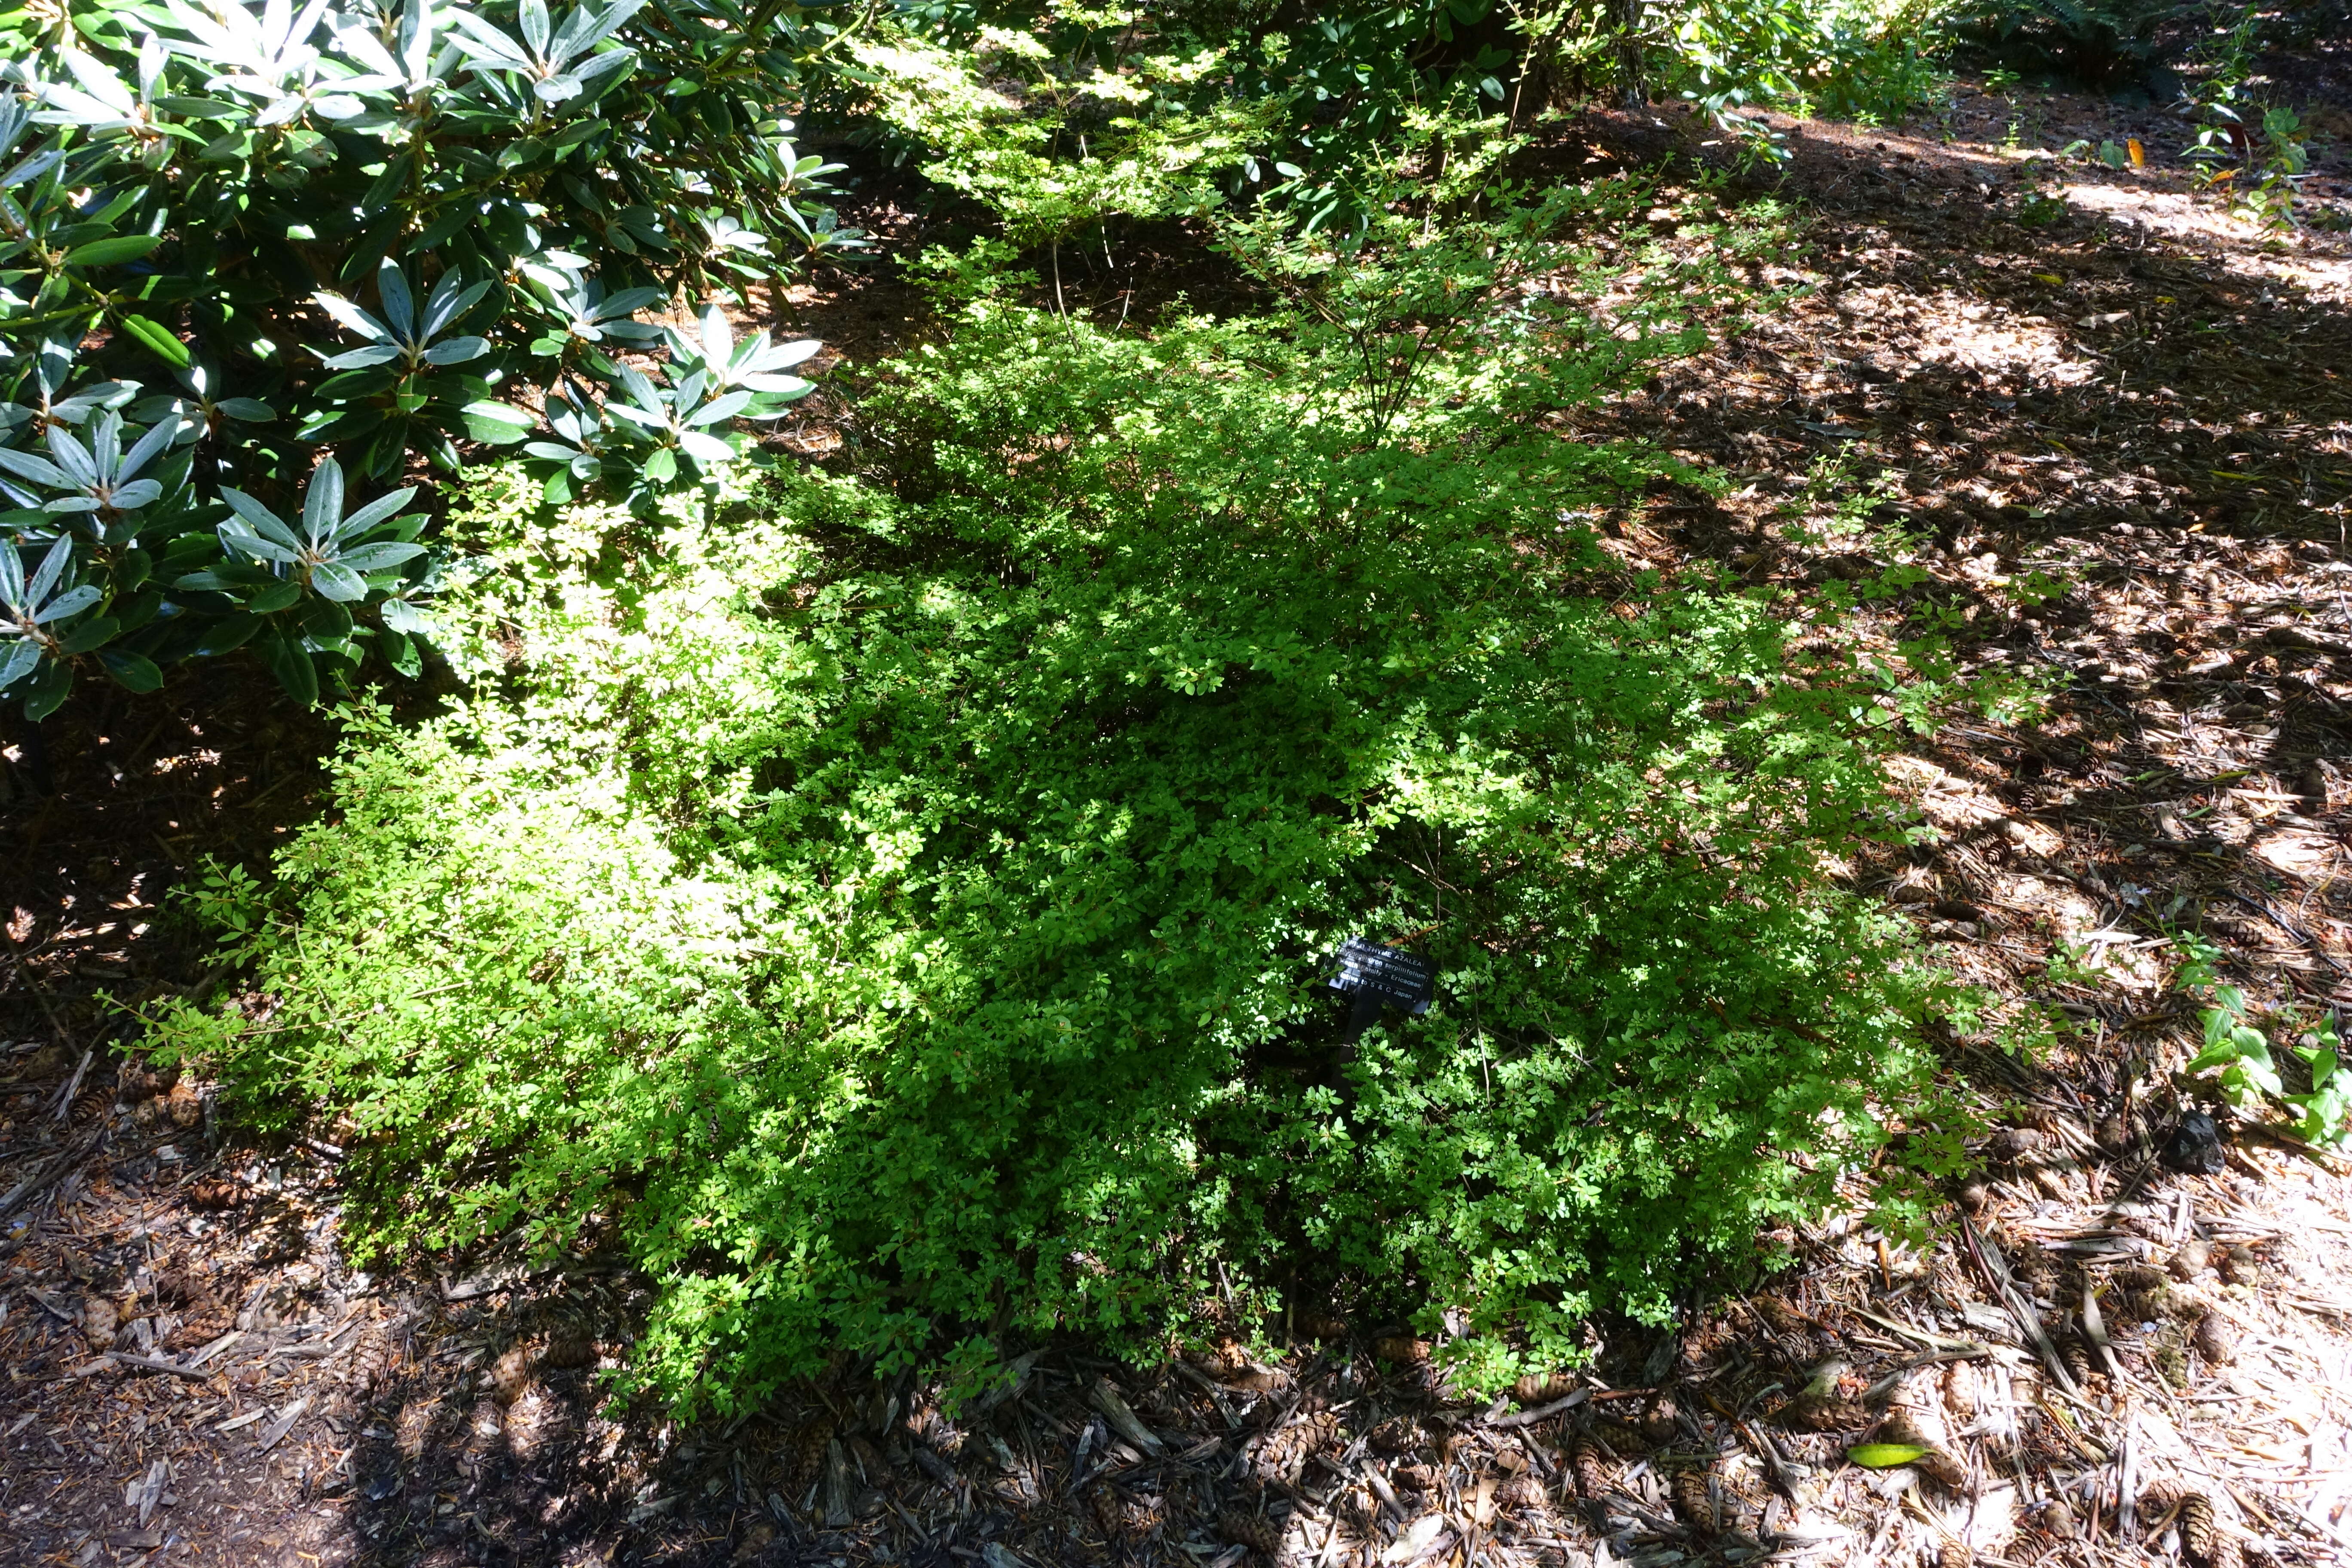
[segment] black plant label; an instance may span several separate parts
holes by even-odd
[[[1434,971],[1430,963],[1415,954],[1351,937],[1337,954],[1338,973],[1328,983],[1336,990],[1365,1001],[1388,1004],[1415,1015],[1426,1013],[1433,995]]]

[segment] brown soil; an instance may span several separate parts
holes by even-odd
[[[492,1258],[370,1280],[336,1251],[336,1149],[320,1141],[260,1145],[212,1121],[202,1085],[162,1085],[108,1051],[136,1022],[112,1005],[203,983],[204,955],[163,903],[204,854],[253,863],[318,807],[322,731],[266,700],[198,706],[192,675],[151,698],[86,698],[48,727],[54,778],[12,747],[1,811],[11,948],[0,1011],[0,1563],[2322,1563],[2352,1557],[2352,1196],[2337,1163],[2242,1121],[2212,1174],[2179,1174],[2157,1157],[2189,1102],[2173,1075],[2196,1046],[2196,1008],[2166,984],[2172,931],[2201,928],[2260,1007],[2352,1001],[2352,247],[2324,232],[2276,237],[2230,218],[2181,170],[2179,123],[2045,94],[2012,103],[1964,90],[1951,114],[1895,132],[1777,121],[1794,154],[1774,186],[1805,206],[1811,251],[1770,277],[1815,286],[1707,353],[1576,419],[1585,434],[1644,436],[1732,474],[1731,494],[1654,497],[1609,520],[1629,566],[1720,560],[1756,582],[1811,585],[1916,564],[1928,579],[1864,626],[1889,640],[1934,603],[1951,607],[1963,667],[2010,672],[2050,695],[2032,722],[1956,717],[1903,763],[1933,839],[1890,863],[1854,868],[2000,1000],[1995,1025],[2054,1029],[2037,1056],[2002,1054],[1988,1031],[1952,1041],[1999,1123],[1947,1240],[1924,1255],[1889,1247],[1856,1215],[1769,1239],[1795,1260],[1768,1293],[1715,1301],[1674,1337],[1616,1331],[1591,1370],[1486,1408],[1433,1384],[1420,1345],[1375,1325],[1336,1325],[1269,1363],[1230,1351],[1136,1373],[1049,1347],[1005,1397],[949,1421],[920,1387],[839,1376],[748,1419],[688,1429],[602,1401],[595,1374],[626,1351],[642,1284],[623,1272],[519,1273]],[[1546,152],[1561,168],[1673,161],[1670,182],[1728,154],[1699,124],[1664,113],[1579,119]],[[872,284],[791,300],[791,323],[867,359],[897,344],[905,294]],[[2055,163],[2027,183],[2000,141],[2013,115],[2029,142],[2142,139],[2146,170]],[[1847,1462],[1870,1436],[1932,1452],[1884,1470]],[[2335,163],[2305,190],[2313,211],[2342,195]],[[1874,478],[1875,510],[1837,504]]]

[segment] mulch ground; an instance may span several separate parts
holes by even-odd
[[[1901,761],[1931,840],[1855,872],[1999,1000],[1985,1030],[1950,1042],[1997,1124],[1933,1251],[1889,1247],[1857,1213],[1765,1240],[1792,1261],[1763,1291],[1714,1300],[1668,1337],[1602,1325],[1594,1364],[1489,1406],[1459,1401],[1394,1325],[1351,1324],[1255,1360],[1240,1344],[1140,1373],[1045,1346],[1003,1395],[950,1419],[921,1386],[839,1375],[743,1421],[689,1428],[604,1401],[597,1377],[627,1352],[642,1282],[595,1265],[532,1275],[488,1257],[369,1279],[337,1250],[337,1149],[321,1139],[260,1144],[214,1117],[205,1085],[160,1079],[128,1059],[129,1003],[205,983],[205,954],[163,900],[206,855],[255,864],[319,806],[323,731],[268,702],[210,703],[186,677],[149,699],[96,693],[5,752],[6,972],[0,1018],[0,1563],[304,1564],[1238,1563],[2082,1563],[2352,1561],[2352,1194],[2340,1164],[2247,1122],[2186,1174],[2159,1157],[2192,1104],[2174,1075],[2197,1045],[2197,1007],[2165,984],[2178,931],[2202,931],[2257,1006],[2316,1010],[2352,998],[2352,247],[2320,228],[2281,237],[2233,221],[2189,180],[2180,122],[2091,100],[1959,92],[1950,111],[1892,132],[1780,122],[1790,163],[1740,181],[1802,203],[1809,253],[1782,260],[1811,291],[1632,395],[1575,416],[1580,434],[1650,438],[1733,475],[1729,494],[1648,497],[1608,520],[1626,564],[1671,571],[1700,557],[1792,590],[1916,565],[1927,581],[1855,625],[1888,646],[1932,605],[1951,610],[1956,658],[2044,699],[2022,718],[1956,717]],[[1669,182],[1727,158],[1703,125],[1664,113],[1578,118],[1546,150],[1566,166],[1666,164]],[[872,287],[791,301],[800,324],[862,357],[897,344],[894,294]],[[2342,61],[2326,54],[2279,65],[2319,115],[2346,110]],[[2148,154],[2140,170],[2024,154],[2131,136]],[[2322,220],[2348,195],[2340,152],[2324,147],[2305,210]],[[1927,1450],[1885,1469],[1850,1462],[1864,1439]]]

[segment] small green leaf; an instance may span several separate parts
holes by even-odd
[[[1930,1450],[1923,1447],[1897,1444],[1874,1443],[1859,1445],[1849,1449],[1848,1458],[1854,1465],[1868,1468],[1888,1468],[1912,1464],[1926,1456]]]
[[[246,112],[246,106],[229,101],[191,95],[172,95],[155,100],[155,105],[168,112],[191,118],[206,119],[226,119]]]
[[[149,318],[138,315],[126,315],[120,322],[124,332],[174,368],[186,369],[192,363],[189,351],[169,329]]]
[[[224,616],[207,630],[194,650],[201,656],[215,656],[230,651],[251,638],[263,626],[260,618],[249,613],[236,612]]]
[[[155,235],[121,235],[93,241],[69,249],[64,258],[66,265],[82,267],[114,265],[139,258],[158,247],[163,242],[162,237]]]
[[[119,621],[109,616],[97,616],[80,623],[63,634],[58,640],[59,650],[68,655],[79,655],[96,650],[113,638],[120,630]]]
[[[145,656],[125,649],[103,649],[99,654],[100,661],[118,684],[133,692],[151,692],[160,689],[163,679],[160,668]]]
[[[259,646],[264,659],[288,692],[306,707],[316,704],[319,697],[319,684],[316,668],[310,654],[297,642],[279,633],[263,638]]]
[[[399,674],[407,679],[415,679],[421,675],[423,667],[421,653],[411,637],[397,632],[388,632],[380,645],[388,664]]]
[[[37,722],[57,710],[69,694],[73,678],[70,665],[58,660],[45,660],[24,686],[24,711],[27,719]]]
[[[481,400],[467,405],[462,411],[468,436],[475,440],[495,445],[509,445],[522,440],[537,424],[537,418],[527,411],[494,401]]]

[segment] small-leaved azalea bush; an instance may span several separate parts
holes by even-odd
[[[1785,607],[1736,584],[1628,574],[1599,550],[1586,514],[1673,467],[1645,451],[1564,440],[1544,417],[1691,340],[1667,309],[1694,280],[1654,277],[1651,310],[1591,311],[1562,196],[1488,220],[1377,226],[1350,251],[1235,230],[1228,241],[1286,304],[1267,316],[1115,332],[1014,303],[967,268],[953,334],[880,371],[862,399],[855,472],[791,476],[728,509],[653,528],[580,514],[570,534],[533,518],[523,481],[489,480],[460,521],[495,561],[479,618],[520,660],[429,723],[354,710],[330,817],[287,847],[266,889],[226,877],[203,896],[251,969],[239,1005],[172,1013],[158,1035],[221,1074],[250,1114],[287,1123],[346,1117],[356,1239],[377,1249],[442,1249],[515,1232],[542,1253],[615,1237],[659,1287],[635,1375],[684,1405],[740,1408],[842,1349],[976,1377],[1008,1342],[1064,1331],[1141,1356],[1181,1336],[1202,1296],[1414,1317],[1473,1387],[1577,1359],[1581,1320],[1601,1307],[1662,1319],[1677,1289],[1875,1161],[1894,1213],[1957,1153],[1917,1026],[1942,996],[1887,922],[1822,868],[1887,823],[1875,697],[1832,668],[1791,675]],[[1327,960],[1354,936],[1404,944],[1436,968],[1435,1005],[1348,1038]]]

